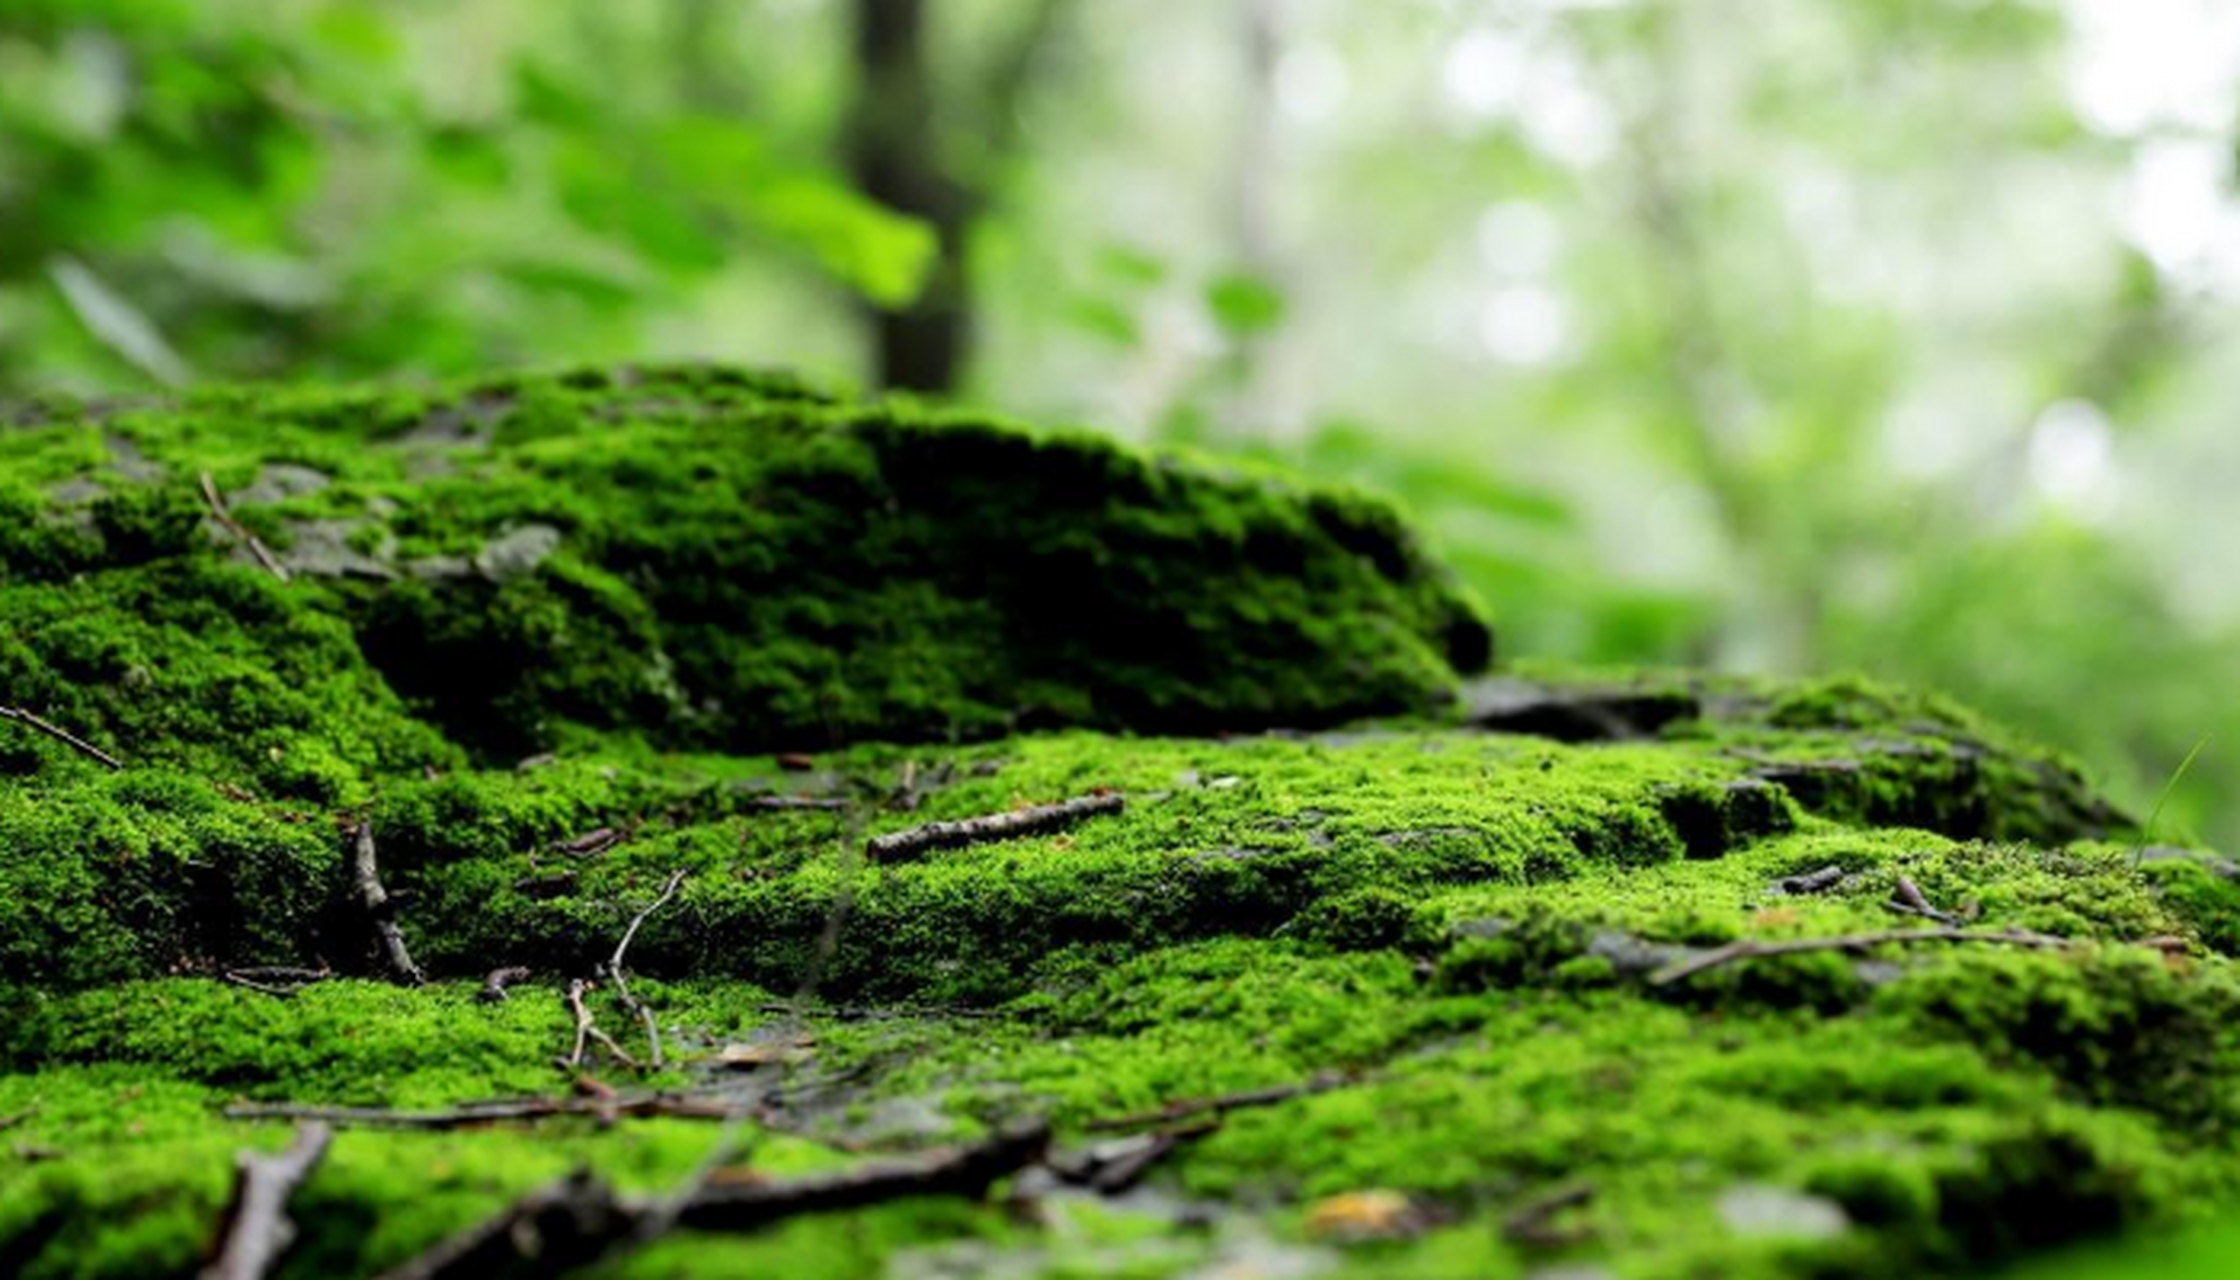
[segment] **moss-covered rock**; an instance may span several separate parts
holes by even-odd
[[[1036,1210],[917,1196],[740,1233],[683,1229],[590,1268],[598,1275],[1277,1274],[1519,1276],[1577,1267],[1623,1277],[1959,1275],[2076,1239],[2188,1221],[2240,1200],[2240,898],[2215,854],[2128,845],[2129,825],[2069,763],[1942,700],[1863,683],[1534,671],[1464,682],[1489,656],[1486,629],[1384,507],[1259,475],[893,406],[848,405],[782,381],[700,369],[499,381],[432,392],[221,392],[161,406],[39,404],[0,422],[0,706],[36,716],[0,722],[0,1275],[187,1274],[214,1237],[239,1148],[283,1145],[288,1126],[242,1103],[434,1110],[503,1098],[576,1099],[546,1116],[432,1131],[358,1114],[292,1203],[302,1230],[282,1275],[349,1275],[392,1267],[578,1165],[633,1194],[686,1186],[719,1143],[752,1176],[783,1177],[1050,1118],[1061,1152],[1013,1183]],[[594,1043],[576,1064],[570,980],[597,980],[585,1006],[636,1061],[646,1036],[603,969],[636,920],[625,963],[666,1058],[644,1071]],[[393,918],[431,984],[393,986],[353,865],[355,830],[370,825]],[[878,837],[1089,796],[1066,820],[876,859]],[[289,575],[273,574],[202,494],[201,475]],[[751,1123],[643,1114],[652,1089]],[[1110,1176],[1149,1149],[1101,1138],[1114,1130],[1165,1133],[1156,1162]],[[520,966],[505,999],[477,999],[486,972]]]

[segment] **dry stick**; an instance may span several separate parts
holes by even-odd
[[[1900,874],[1896,879],[1891,900],[1884,904],[1887,909],[1905,914],[1915,915],[1949,925],[1958,923],[1958,917],[1934,907],[1919,888],[1909,877]]]
[[[594,1261],[618,1240],[628,1236],[638,1221],[636,1212],[616,1195],[612,1188],[586,1170],[578,1170],[549,1185],[533,1190],[494,1216],[381,1275],[378,1280],[494,1280],[500,1277],[560,1275]]]
[[[753,797],[747,801],[747,808],[769,811],[833,811],[846,810],[851,803],[844,798],[788,795],[770,795]]]
[[[23,708],[12,706],[0,706],[0,719],[16,721],[52,738],[114,770],[124,770],[124,764],[113,756],[72,733]]]
[[[496,969],[487,974],[483,984],[477,995],[478,1000],[489,1003],[503,1002],[508,999],[507,989],[510,984],[528,979],[533,973],[528,967],[510,966]]]
[[[1012,1125],[983,1141],[914,1156],[872,1161],[836,1172],[763,1182],[720,1183],[702,1188],[683,1207],[676,1222],[690,1230],[752,1230],[797,1214],[858,1208],[906,1196],[939,1195],[980,1199],[996,1181],[1045,1159],[1051,1141],[1051,1126],[1043,1119]]]
[[[1584,1233],[1577,1231],[1559,1231],[1551,1228],[1551,1220],[1563,1210],[1592,1202],[1597,1192],[1592,1183],[1580,1183],[1546,1192],[1528,1201],[1505,1217],[1502,1224],[1502,1236],[1514,1243],[1547,1247],[1576,1243]]]
[[[582,1064],[588,1040],[594,1040],[609,1051],[617,1061],[634,1070],[640,1068],[640,1063],[597,1025],[583,998],[591,984],[582,979],[573,979],[565,994],[565,1000],[574,1015],[576,1023],[575,1037],[570,1056],[564,1062],[564,1068],[573,1071]]]
[[[244,543],[258,563],[283,583],[290,581],[290,573],[257,536],[230,513],[215,485],[210,472],[204,470],[200,475],[201,488],[214,516],[222,526]]]
[[[875,861],[914,858],[928,851],[1063,829],[1091,815],[1122,811],[1126,800],[1118,793],[1090,794],[1056,803],[958,821],[928,823],[899,832],[872,838],[866,843],[865,855]]]
[[[1361,1082],[1361,1076],[1354,1074],[1325,1072],[1301,1082],[1202,1098],[1176,1100],[1156,1109],[1092,1120],[1084,1127],[1093,1131],[1111,1131],[1172,1124],[1177,1121],[1205,1115],[1222,1116],[1232,1111],[1273,1105],[1299,1098],[1327,1092]]]
[[[981,1199],[994,1183],[1043,1159],[1051,1137],[1048,1123],[1039,1121],[1006,1130],[986,1141],[909,1158],[869,1162],[840,1172],[753,1183],[697,1182],[679,1206],[623,1196],[582,1170],[528,1194],[501,1212],[384,1275],[383,1280],[488,1280],[503,1276],[557,1274],[598,1259],[620,1245],[643,1246],[672,1225],[707,1231],[753,1230],[798,1215],[863,1207],[910,1196],[933,1195]]]
[[[301,1125],[291,1146],[272,1156],[247,1150],[238,1156],[239,1175],[221,1234],[222,1245],[215,1260],[202,1270],[202,1280],[263,1280],[296,1237],[296,1229],[286,1212],[289,1200],[321,1161],[332,1139],[332,1129],[317,1122]]]
[[[312,1121],[344,1127],[442,1131],[501,1123],[578,1116],[720,1120],[729,1118],[739,1109],[732,1103],[672,1094],[619,1095],[581,1098],[538,1098],[471,1103],[439,1111],[400,1111],[380,1108],[287,1104],[234,1104],[222,1112],[230,1120],[285,1120]]]
[[[1767,941],[1741,940],[1671,964],[1650,975],[1648,982],[1656,986],[1668,985],[1704,971],[1749,958],[1834,950],[1855,951],[1886,944],[1907,944],[1923,942],[1982,943],[2044,949],[2066,949],[2079,944],[2073,939],[2025,931],[1999,931],[1940,928],[1932,929],[1876,931],[1830,937]]]
[[[645,920],[673,898],[688,873],[680,867],[673,873],[656,899],[632,919],[606,967],[614,982],[618,998],[626,1010],[638,1018],[644,1026],[649,1042],[651,1069],[660,1070],[664,1064],[663,1051],[655,1019],[649,1008],[632,996],[627,987],[623,963],[625,953]]]
[[[290,985],[268,983],[235,971],[226,971],[221,974],[222,981],[262,994],[280,998],[293,998],[303,986],[310,982],[301,982]]]
[[[425,982],[425,975],[412,960],[395,917],[394,906],[380,880],[371,819],[367,818],[357,824],[354,839],[353,873],[355,888],[361,904],[371,918],[392,978],[401,984],[416,985]]]
[[[904,1019],[995,1019],[1015,1016],[1002,1009],[964,1006],[825,1006],[775,1001],[759,1004],[758,1011],[765,1013],[798,1017],[826,1017],[841,1021],[866,1021]]]

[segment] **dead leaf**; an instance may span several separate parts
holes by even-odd
[[[1375,1188],[1337,1194],[1320,1200],[1308,1207],[1305,1224],[1312,1235],[1341,1240],[1388,1239],[1411,1235],[1424,1229],[1425,1217],[1405,1194],[1390,1189]]]

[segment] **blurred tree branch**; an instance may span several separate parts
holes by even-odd
[[[971,229],[989,205],[1001,168],[1018,150],[1020,105],[1072,0],[1038,0],[981,77],[978,92],[943,93],[935,83],[928,42],[933,0],[855,0],[853,36],[858,75],[847,128],[849,167],[861,192],[888,208],[924,221],[936,233],[937,253],[919,296],[906,306],[867,306],[877,381],[882,387],[938,394],[955,389],[970,357],[973,332],[971,285],[966,256]],[[977,163],[961,162],[946,126],[961,113],[963,133],[978,143]]]

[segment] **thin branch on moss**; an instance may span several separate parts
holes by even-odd
[[[482,986],[477,993],[477,999],[487,1003],[505,1002],[508,998],[507,988],[512,984],[528,979],[533,972],[528,968],[520,966],[509,966],[495,969],[487,974]]]
[[[678,1225],[695,1230],[731,1231],[752,1230],[800,1214],[861,1208],[899,1198],[930,1195],[979,1199],[999,1181],[1045,1159],[1053,1133],[1046,1119],[1015,1123],[983,1141],[910,1156],[868,1161],[848,1169],[781,1180],[712,1183],[694,1195],[677,1216]]]
[[[254,970],[225,970],[220,975],[223,981],[261,994],[282,998],[292,998],[303,988],[324,980],[328,975],[312,971],[299,971],[303,976],[281,978],[277,981],[269,980],[270,976]]]
[[[37,1115],[38,1109],[35,1105],[22,1110],[5,1116],[0,1116],[0,1133],[15,1128]]]
[[[208,470],[200,473],[201,488],[215,519],[229,532],[244,544],[258,563],[282,583],[290,581],[289,571],[256,535],[230,513]]]
[[[1092,1120],[1085,1127],[1093,1131],[1114,1131],[1166,1125],[1200,1116],[1222,1116],[1234,1111],[1269,1106],[1346,1087],[1361,1082],[1362,1076],[1351,1073],[1325,1072],[1300,1082],[1208,1097],[1176,1100],[1159,1108]]]
[[[681,1203],[625,1196],[583,1170],[529,1193],[499,1213],[385,1274],[382,1280],[476,1280],[531,1268],[538,1274],[558,1274],[595,1261],[618,1248],[643,1246],[675,1226],[702,1231],[747,1231],[806,1214],[856,1209],[917,1195],[982,1199],[995,1183],[1040,1161],[1048,1151],[1050,1127],[1038,1121],[1005,1130],[985,1141],[904,1158],[868,1162],[840,1171],[779,1180],[726,1182],[697,1174]]]
[[[1780,940],[1742,940],[1704,952],[1661,969],[1649,976],[1650,985],[1668,985],[1706,971],[1749,958],[1829,951],[1864,951],[1880,945],[1926,943],[1976,943],[2038,949],[2066,949],[2078,945],[2077,940],[2021,930],[1996,931],[1947,928],[1875,931],[1828,937]]]
[[[287,1215],[288,1202],[324,1157],[333,1137],[331,1128],[313,1121],[299,1126],[293,1144],[275,1155],[245,1150],[238,1157],[238,1177],[220,1234],[221,1244],[216,1257],[202,1272],[202,1280],[263,1280],[296,1238],[296,1227]]]
[[[412,960],[396,918],[394,904],[381,882],[371,819],[367,818],[357,824],[353,840],[353,874],[355,889],[361,905],[373,922],[377,938],[392,979],[404,985],[419,985],[425,981],[425,974]]]
[[[126,767],[120,760],[73,733],[54,724],[24,708],[12,706],[0,706],[0,719],[11,720],[25,725],[114,770],[122,770]]]
[[[573,1098],[539,1098],[477,1102],[437,1111],[401,1111],[382,1108],[313,1105],[244,1103],[227,1107],[223,1113],[227,1119],[249,1121],[289,1120],[318,1122],[343,1127],[439,1131],[576,1116],[716,1120],[728,1119],[738,1108],[735,1102],[671,1093],[623,1094],[610,1091],[608,1095]]]
[[[1961,921],[1961,917],[1934,907],[1917,885],[1908,877],[1900,874],[1896,879],[1891,899],[1883,903],[1886,909],[1896,912],[1930,919],[1946,925],[1958,925]]]
[[[765,795],[750,798],[746,803],[749,808],[767,811],[839,811],[848,809],[851,803],[844,798],[789,795]]]
[[[572,980],[563,996],[575,1019],[575,1037],[570,1054],[563,1062],[564,1069],[574,1071],[581,1067],[589,1041],[594,1041],[606,1048],[617,1061],[634,1070],[640,1069],[640,1064],[597,1024],[583,997],[592,984],[581,978]]]
[[[630,828],[599,827],[577,836],[552,842],[547,848],[552,852],[575,858],[589,858],[605,853],[630,839],[633,833]]]
[[[1559,1229],[1552,1226],[1552,1220],[1564,1210],[1590,1203],[1598,1192],[1591,1182],[1555,1188],[1531,1199],[1505,1217],[1501,1228],[1504,1238],[1514,1243],[1543,1248],[1564,1246],[1578,1243],[1589,1234],[1584,1228]]]
[[[773,1001],[758,1005],[759,1012],[798,1017],[822,1017],[842,1021],[867,1021],[913,1019],[995,1019],[1015,1016],[999,1009],[964,1006],[821,1006],[796,1002]]]
[[[561,1275],[591,1263],[635,1229],[638,1215],[610,1186],[586,1169],[579,1169],[554,1182],[529,1192],[499,1213],[381,1275],[378,1280],[480,1280],[493,1275]]]
[[[649,1066],[658,1071],[664,1066],[663,1050],[655,1018],[650,1009],[631,994],[627,986],[624,958],[628,948],[647,919],[673,899],[687,874],[686,869],[680,868],[673,872],[659,895],[632,919],[606,966],[607,973],[611,976],[618,999],[624,1008],[641,1022],[649,1043]]]
[[[1061,830],[1093,815],[1121,812],[1126,800],[1119,792],[1103,792],[1069,799],[1064,801],[958,821],[934,822],[869,839],[864,852],[872,861],[895,861],[918,857],[929,851]]]

